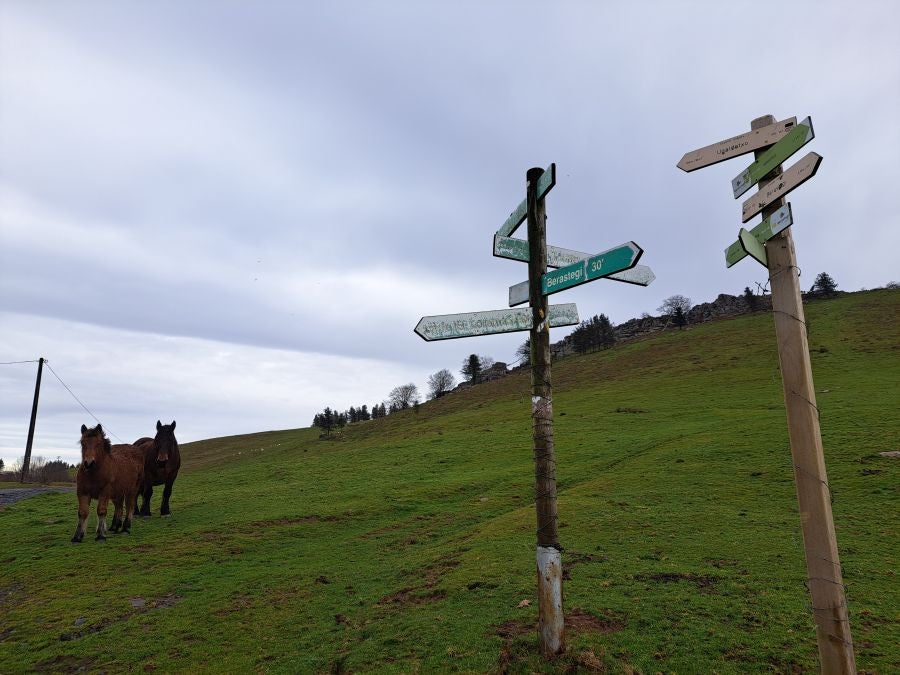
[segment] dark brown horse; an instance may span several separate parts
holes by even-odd
[[[151,516],[150,503],[153,492],[153,486],[164,484],[160,515],[165,516],[170,515],[169,501],[173,485],[179,470],[181,461],[178,443],[174,434],[176,424],[175,420],[169,425],[163,425],[157,420],[157,432],[155,438],[142,438],[135,442],[134,447],[142,450],[144,458],[144,476],[141,492],[143,497],[141,507],[135,514],[141,516]]]
[[[136,504],[138,492],[143,481],[144,465],[135,454],[131,445],[112,445],[99,424],[91,430],[82,424],[80,440],[82,459],[76,474],[76,489],[78,500],[78,524],[71,542],[78,543],[83,540],[91,499],[97,499],[97,512],[98,520],[96,540],[101,541],[106,539],[106,516],[109,500],[113,501],[115,508],[111,531],[130,532],[131,514]]]

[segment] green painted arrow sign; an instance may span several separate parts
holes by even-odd
[[[638,264],[631,268],[612,274],[604,278],[606,279],[645,287],[650,285],[656,279],[655,275],[650,267]],[[509,287],[509,306],[514,307],[529,302],[529,283],[527,280]],[[589,258],[590,254],[585,254],[582,258]]]
[[[732,180],[733,193],[736,199],[741,196],[761,179],[799,150],[803,146],[814,138],[814,131],[812,125],[811,118],[807,117],[780,140],[760,154],[759,158],[743,172]]]
[[[509,237],[521,224],[525,220],[527,213],[527,207],[526,202],[524,199],[509,216],[497,232],[498,236]],[[543,198],[556,185],[556,166],[554,162],[547,168],[537,181],[537,199]]]
[[[427,341],[461,338],[520,331],[531,330],[533,322],[533,313],[531,308],[507,309],[422,317],[414,329],[415,333]],[[574,325],[580,323],[575,303],[549,306],[550,327]]]
[[[764,245],[757,240],[749,231],[744,228],[740,228],[739,233],[739,241],[746,254],[759,262],[765,267],[768,267],[766,251]]]
[[[644,251],[634,242],[627,243],[572,264],[544,274],[541,279],[541,285],[542,295],[549,295],[634,267]]]
[[[770,216],[748,231],[760,244],[764,244],[770,239],[793,224],[791,204],[787,203]],[[739,239],[730,245],[725,251],[726,267],[730,267],[748,255]]]

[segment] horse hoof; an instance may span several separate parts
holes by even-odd
[[[74,537],[71,539],[71,543],[81,543],[82,541],[82,539],[78,537]]]
[[[170,516],[173,514],[169,513],[164,513],[166,514],[161,514],[161,517],[166,518],[172,517]]]
[[[105,543],[107,538],[105,536],[99,535],[98,534],[95,541]]]

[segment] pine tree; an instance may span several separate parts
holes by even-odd
[[[464,360],[463,365],[461,369],[461,373],[470,383],[474,384],[479,382],[482,371],[481,360],[477,354],[472,354]]]
[[[751,312],[756,310],[758,304],[756,295],[752,291],[748,286],[744,288],[743,297],[748,307]]]
[[[832,277],[824,271],[823,273],[818,274],[810,290],[811,293],[820,293],[824,295],[831,295],[835,294],[838,285]]]
[[[680,306],[675,308],[673,319],[676,326],[682,328],[687,325],[687,320],[683,310]]]

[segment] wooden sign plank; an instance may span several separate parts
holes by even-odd
[[[797,118],[793,117],[713,144],[687,153],[682,158],[677,165],[682,170],[689,172],[740,156],[775,143],[789,132],[796,124]]]
[[[785,161],[806,144],[813,139],[815,135],[810,117],[807,117],[774,145],[759,154],[759,158],[744,171],[732,180],[732,186],[735,200],[745,193],[763,177]]]
[[[634,267],[644,251],[635,242],[630,241],[621,245],[564,267],[545,273],[541,278],[541,293],[546,296]]]
[[[755,237],[760,244],[764,244],[770,239],[788,227],[793,224],[791,204],[788,202],[769,217],[748,231]],[[726,267],[730,267],[748,255],[740,241],[736,239],[725,251]]]
[[[823,158],[815,152],[810,152],[774,180],[767,184],[750,198],[742,204],[742,222],[746,223],[750,219],[778,199],[785,196],[805,182],[814,176]]]
[[[422,317],[413,331],[427,341],[451,339],[529,330],[532,328],[533,313],[530,307],[520,309],[506,309]],[[550,327],[574,325],[580,323],[575,303],[567,303],[549,306]]]
[[[643,265],[636,265],[632,268],[611,274],[604,279],[607,279],[645,287],[650,285],[656,278],[654,273],[650,267]],[[527,280],[509,287],[509,306],[513,307],[529,302],[529,283]],[[584,259],[591,256],[587,254],[584,254]]]
[[[739,241],[746,254],[756,260],[765,267],[768,266],[766,253],[764,245],[757,240],[749,231],[744,228],[740,228],[739,233]]]
[[[524,221],[526,217],[526,202],[524,199],[509,216],[497,232],[498,236],[509,237]],[[554,162],[549,166],[537,181],[537,198],[542,199],[556,185],[556,166]]]

